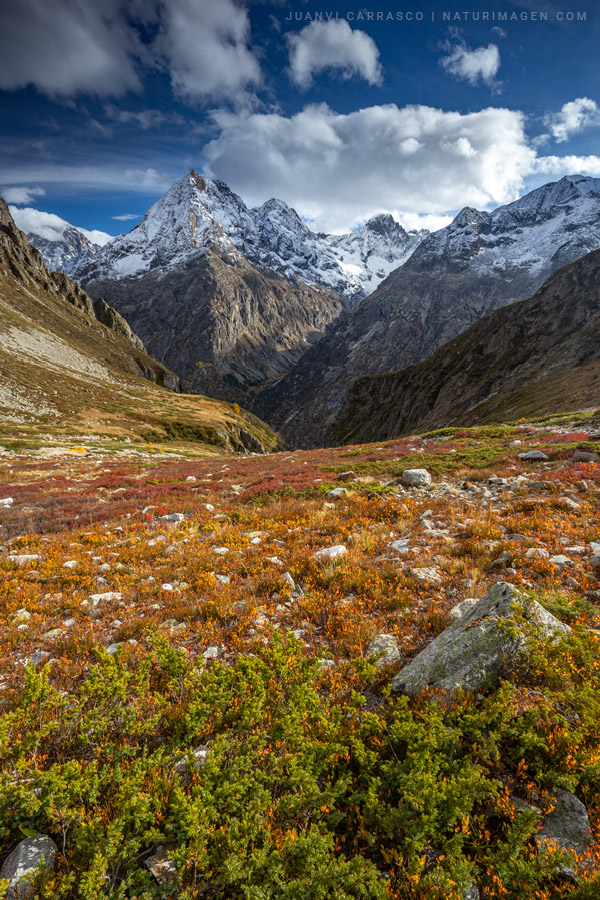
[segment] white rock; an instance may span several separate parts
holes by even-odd
[[[526,558],[549,558],[550,554],[546,549],[538,547],[530,548],[526,551]]]
[[[347,554],[347,548],[343,545],[334,545],[334,546],[322,549],[313,554],[312,558],[320,562],[325,562],[336,561]]]
[[[13,505],[14,501],[14,498],[10,497],[0,499],[0,508],[9,508]]]
[[[431,475],[426,469],[418,468],[413,469],[407,469],[402,474],[402,485],[410,487],[419,487],[431,484]]]
[[[409,539],[398,539],[388,543],[387,548],[397,553],[402,554],[406,554],[409,550]]]
[[[337,487],[339,488],[335,488],[328,492],[326,496],[328,501],[335,501],[340,499],[348,493],[346,489],[341,487]]]
[[[78,560],[69,560],[64,563],[63,564],[63,568],[72,569],[76,568],[78,564]]]
[[[213,553],[217,555],[223,556],[229,552],[229,548],[225,547],[214,547],[213,549]]]
[[[28,611],[23,608],[16,612],[12,620],[12,625],[22,625],[28,622],[32,618],[32,614]]]
[[[204,651],[203,655],[204,659],[216,659],[219,655],[219,648],[215,645],[211,645]]]
[[[569,557],[563,554],[559,554],[549,558],[549,561],[560,568],[562,568],[567,565],[573,565],[573,560]]]

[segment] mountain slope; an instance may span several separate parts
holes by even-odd
[[[209,249],[234,264],[240,260],[240,254],[252,265],[295,282],[298,278],[309,285],[335,291],[349,301],[360,299],[368,293],[393,269],[405,261],[428,232],[407,232],[389,216],[376,216],[355,232],[342,236],[317,234],[309,229],[295,211],[279,200],[272,199],[252,210],[222,181],[205,179],[192,169],[188,176],[175,182],[129,234],[119,236],[105,246],[81,272],[81,280],[116,279],[158,271],[162,274],[186,261],[200,249]]]
[[[12,429],[18,433],[91,434],[127,436],[141,440],[151,432],[158,438],[180,434],[230,449],[259,450],[276,446],[276,436],[253,416],[205,397],[183,397],[154,383],[178,389],[178,378],[145,352],[143,345],[121,316],[102,299],[92,300],[76,283],[63,274],[49,272],[38,253],[16,227],[4,202],[0,199],[0,414],[3,442]]]
[[[332,443],[387,440],[409,432],[422,431],[447,425],[483,423],[600,406],[600,249],[556,272],[532,298],[505,307],[490,314],[425,360],[398,372],[364,377],[355,382],[328,435]]]
[[[400,369],[423,359],[489,312],[534,293],[556,269],[600,246],[600,179],[571,176],[532,192],[514,203],[489,213],[465,208],[450,225],[425,239],[406,263],[392,273],[377,290],[341,319],[286,377],[264,390],[254,403],[256,412],[265,416],[289,438],[305,446],[327,440],[328,429],[342,406],[351,383],[365,375]]]

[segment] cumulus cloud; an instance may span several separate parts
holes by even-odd
[[[566,142],[571,135],[578,132],[591,125],[600,125],[600,110],[596,102],[588,98],[584,97],[565,103],[558,113],[550,115],[546,118],[546,123],[557,143]]]
[[[333,20],[329,21],[314,21],[297,33],[287,34],[289,53],[289,73],[292,80],[300,89],[308,89],[311,85],[315,74],[328,70],[333,72],[344,80],[354,77],[364,78],[371,85],[381,84],[382,73],[377,46],[370,36],[358,29],[353,30],[346,20]]]
[[[70,227],[70,223],[55,214],[44,212],[31,207],[21,208],[14,206],[8,206],[11,214],[18,228],[27,233],[33,233],[49,241],[58,241],[62,239],[65,229]],[[103,245],[113,238],[103,231],[78,228],[88,239],[97,244]]]
[[[486,47],[481,47],[471,50],[466,44],[462,43],[453,48],[449,55],[440,60],[441,65],[452,75],[475,85],[481,81],[491,87],[495,86],[495,78],[500,66],[500,54],[498,48],[495,44],[490,44]]]
[[[178,95],[188,99],[217,98],[231,96],[249,86],[260,84],[262,77],[259,62],[249,46],[250,24],[247,11],[232,0],[170,0],[164,5],[159,35],[154,47],[165,61],[170,72],[172,87]]]
[[[251,203],[260,203],[270,196],[279,196],[314,222],[314,228],[343,231],[385,209],[404,222],[423,214],[443,216],[466,205],[485,207],[513,200],[523,187],[523,179],[531,170],[537,155],[527,141],[522,112],[493,107],[465,115],[424,106],[398,107],[394,104],[365,108],[349,114],[338,114],[324,104],[308,106],[290,119],[277,114],[247,114],[217,113],[215,119],[222,133],[204,148],[212,174],[228,183]]]
[[[80,92],[99,96],[118,95],[140,86],[134,59],[144,52],[139,37],[127,20],[126,0],[96,0],[92,4],[75,0],[61,0],[52,3],[47,0],[3,0],[2,23],[0,30],[0,88],[12,90],[32,84],[51,96],[71,96]]]
[[[14,187],[3,188],[0,192],[7,203],[21,204],[32,203],[36,196],[45,196],[45,190],[40,187],[12,186]]]

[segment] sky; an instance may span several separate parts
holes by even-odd
[[[0,193],[18,213],[18,225],[57,234],[64,220],[87,230],[95,240],[130,230],[173,181],[191,169],[224,181],[251,207],[276,196],[295,208],[313,229],[338,233],[355,228],[378,212],[389,212],[407,228],[442,228],[464,205],[489,210],[549,181],[577,172],[600,177],[600,6],[588,0],[527,0],[368,2],[224,0],[3,0],[0,11]]]

